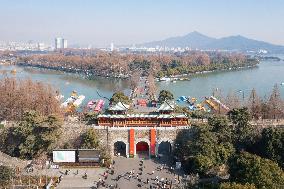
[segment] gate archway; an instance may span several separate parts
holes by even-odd
[[[166,155],[170,155],[172,152],[172,146],[170,142],[168,141],[163,141],[159,143],[158,150],[158,154]]]
[[[127,150],[126,143],[122,141],[116,141],[114,144],[114,155],[118,156],[116,155],[127,157],[127,153],[126,148]]]
[[[136,146],[136,155],[139,157],[143,157],[148,158],[149,156],[149,145],[148,143],[144,141],[141,141],[137,143]]]

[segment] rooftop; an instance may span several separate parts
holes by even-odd
[[[108,110],[113,111],[124,111],[128,110],[130,106],[121,102],[118,102],[118,103],[109,107]]]
[[[175,104],[172,100],[171,102],[165,102],[162,104],[161,105],[157,110],[160,111],[173,111],[174,110]]]
[[[110,118],[114,119],[125,118],[155,118],[159,119],[176,118],[187,118],[187,116],[183,114],[123,114],[119,115],[109,114],[102,114],[97,116],[99,117],[97,118]]]

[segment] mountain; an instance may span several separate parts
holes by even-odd
[[[187,47],[202,48],[209,44],[214,43],[215,40],[217,39],[209,37],[195,31],[184,36],[174,37],[169,38],[161,41],[156,41],[143,44],[141,45],[148,47],[164,46],[173,47]]]
[[[168,38],[164,40],[150,42],[138,45],[138,46],[151,47],[161,46],[174,47],[189,47],[192,49],[215,50],[224,50],[247,51],[257,51],[261,49],[267,50],[272,53],[279,53],[284,52],[284,46],[276,45],[269,43],[252,39],[247,38],[239,35],[237,36],[233,36],[225,37],[217,39],[215,38],[209,37],[198,32],[194,31],[184,36],[174,37]]]

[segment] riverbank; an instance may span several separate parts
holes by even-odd
[[[16,65],[24,67],[35,68],[59,71],[65,73],[70,73],[77,74],[86,79],[94,79],[94,77],[112,78],[119,79],[128,79],[130,76],[130,74],[126,75],[122,74],[118,75],[108,74],[107,75],[99,73],[93,70],[87,70],[75,68],[69,68],[61,66],[62,67],[55,67],[42,65],[38,65],[20,62],[19,64],[19,61]],[[163,77],[166,78],[171,78],[171,80],[176,81],[186,81],[190,80],[189,77],[194,77],[192,76],[210,73],[220,72],[235,71],[245,69],[255,68],[259,65],[257,64],[253,65],[251,65],[240,67],[229,67],[225,69],[219,69],[209,70],[199,71],[191,73],[172,75],[168,77]],[[160,78],[161,77],[156,77],[157,82],[158,81],[165,81]]]
[[[58,71],[63,73],[67,73],[76,74],[81,76],[86,79],[91,79],[95,77],[111,78],[120,79],[125,79],[129,77],[128,75],[117,75],[107,74],[107,75],[93,71],[80,69],[76,68],[69,68],[61,66],[62,67],[55,67],[49,66],[39,65],[24,63],[19,63],[15,64],[22,67],[36,68],[50,70]]]

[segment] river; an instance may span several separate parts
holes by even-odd
[[[277,56],[283,59],[279,62],[273,61],[263,61],[255,68],[236,70],[238,71],[226,71],[202,74],[193,76],[191,77],[190,81],[177,81],[176,83],[168,82],[157,82],[158,89],[166,89],[171,91],[174,95],[177,98],[182,95],[195,97],[199,99],[211,95],[213,90],[217,88],[225,95],[229,92],[237,94],[241,99],[243,94],[239,90],[243,91],[246,98],[248,97],[251,90],[255,88],[258,94],[261,96],[269,95],[275,83],[279,85],[282,97],[284,97],[284,86],[280,85],[284,80],[284,56]],[[0,70],[9,70],[16,69],[17,73],[14,76],[18,78],[30,78],[33,80],[46,82],[52,85],[57,89],[67,98],[73,90],[79,91],[77,92],[86,96],[85,103],[92,99],[96,99],[100,98],[96,91],[98,91],[102,96],[111,97],[112,93],[118,89],[129,93],[129,83],[127,80],[103,78],[97,78],[93,80],[87,80],[76,74],[69,74],[56,71],[14,66],[8,66],[0,65]],[[0,74],[0,78],[5,76]],[[13,76],[11,73],[7,75]]]

